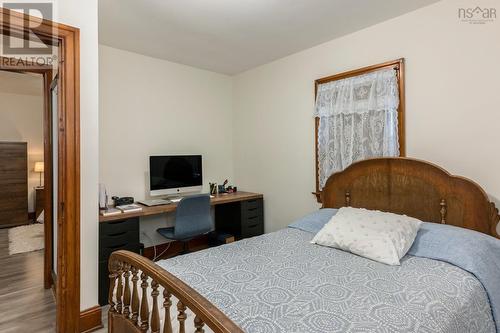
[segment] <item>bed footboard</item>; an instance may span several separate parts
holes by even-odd
[[[117,251],[111,254],[108,265],[110,273],[108,327],[108,333],[128,333],[153,332],[172,333],[174,328],[180,333],[184,333],[186,330],[187,310],[193,314],[193,326],[195,333],[203,333],[205,324],[213,333],[244,333],[241,329],[216,307],[200,294],[170,273],[146,258],[134,253],[126,251]],[[176,309],[170,310],[176,299]]]

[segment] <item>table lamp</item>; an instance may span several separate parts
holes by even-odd
[[[40,181],[40,185],[39,185],[41,188],[41,181],[42,175],[44,172],[44,162],[35,162],[34,171],[35,172],[39,173]]]

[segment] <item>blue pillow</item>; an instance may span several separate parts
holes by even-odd
[[[338,209],[324,208],[325,209],[320,209],[309,214],[297,220],[288,226],[288,227],[297,229],[315,234],[320,231],[327,222],[337,213]]]

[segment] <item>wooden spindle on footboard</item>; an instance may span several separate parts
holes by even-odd
[[[108,302],[110,307],[109,308],[109,312],[116,312],[116,306],[115,308],[116,303],[114,301],[114,297],[116,278],[116,273],[110,273],[109,276],[110,282],[108,296]]]
[[[152,292],[151,294],[153,299],[153,303],[151,319],[151,332],[154,333],[159,333],[160,331],[160,319],[158,305],[158,301],[157,301],[159,293],[158,289],[159,285],[156,281],[153,280],[151,284],[152,288]]]
[[[178,321],[179,333],[185,333],[188,308],[194,315],[193,321],[195,333],[204,333],[204,326],[208,327],[215,333],[244,333],[240,328],[210,302],[193,289],[170,273],[166,271],[149,260],[134,253],[126,251],[117,251],[111,254],[108,266],[110,273],[110,286],[109,301],[110,307],[108,315],[109,321],[108,333],[143,333],[147,332],[158,333],[173,333],[171,319],[171,313],[172,299],[176,300],[178,313],[175,319]],[[163,290],[163,321],[161,320],[158,299],[161,286]],[[142,292],[139,292],[138,280],[141,280],[140,288]],[[148,294],[149,282],[151,280],[151,290]],[[150,296],[152,301],[147,301]]]
[[[170,308],[172,304],[170,291],[169,293],[167,289],[165,289],[163,294],[164,298],[164,300],[163,305],[165,310],[164,319],[164,326],[163,333],[172,333],[172,328],[170,319],[171,317],[170,312]]]
[[[139,296],[137,283],[139,280],[138,272],[137,268],[133,267],[132,268],[132,301],[131,305],[132,311],[131,320],[134,325],[137,325],[138,321],[139,311]]]
[[[123,301],[123,312],[124,316],[128,318],[130,314],[130,302],[131,298],[129,282],[130,272],[130,268],[131,268],[130,264],[125,263],[124,266],[124,274],[123,272],[124,280]]]
[[[116,309],[118,313],[122,314],[122,302],[123,290],[123,286],[122,277],[123,271],[122,269],[123,265],[119,265],[119,269],[117,273],[117,280],[116,300]]]
[[[197,315],[194,319],[195,333],[204,333],[204,329],[203,328],[204,324],[202,320]]]
[[[147,279],[148,281],[148,276],[142,272],[141,276],[142,284],[141,282],[142,293],[141,298],[140,317],[141,323],[140,328],[141,326],[142,331],[147,332],[149,328],[149,312],[148,297],[147,292],[148,284]]]
[[[177,318],[179,322],[179,333],[185,333],[185,321],[187,317],[187,316],[185,312],[187,307],[180,301],[179,301],[177,305],[178,311],[179,312]]]

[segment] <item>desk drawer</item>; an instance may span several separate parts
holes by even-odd
[[[244,238],[252,237],[262,235],[264,232],[264,226],[262,222],[262,220],[261,220],[254,223],[246,225],[242,225],[242,228],[241,237]]]
[[[263,216],[260,212],[260,214],[253,216],[249,216],[241,220],[241,223],[242,229],[246,227],[251,226],[258,224],[263,224]]]
[[[241,215],[242,221],[244,221],[250,218],[258,217],[262,217],[263,215],[263,203],[262,199],[257,199],[255,200],[251,200],[242,202],[241,207]]]
[[[120,244],[126,245],[130,243],[139,243],[139,232],[135,230],[129,231],[118,231],[114,233],[111,233],[107,235],[100,235],[100,247],[111,247],[116,246]]]
[[[253,200],[242,201],[241,204],[242,211],[245,211],[260,210],[258,209],[262,210],[263,204],[263,200],[261,199],[251,199]]]
[[[243,221],[257,217],[263,217],[263,211],[264,210],[256,208],[258,209],[246,210],[242,210],[241,215],[242,221]]]
[[[104,247],[100,247],[99,260],[102,261],[107,261],[109,258],[112,252],[120,250],[125,250],[137,253],[139,253],[140,247],[140,246],[139,242],[134,242],[132,243],[128,243],[126,244],[122,243],[114,245]]]
[[[103,237],[107,235],[116,235],[114,234],[130,231],[135,231],[139,233],[139,218],[130,218],[132,219],[121,220],[117,221],[103,222],[99,224],[100,232],[100,236]]]

